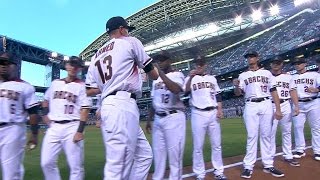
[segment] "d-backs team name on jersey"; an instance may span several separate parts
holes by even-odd
[[[306,72],[302,74],[294,74],[293,77],[294,81],[296,84],[297,85],[297,89],[298,97],[301,98],[315,97],[319,94],[317,93],[310,93],[307,91],[309,87],[318,88],[320,85],[320,77],[319,73],[315,72]]]
[[[245,98],[255,98],[268,97],[272,94],[270,94],[270,89],[274,87],[276,87],[276,83],[270,71],[262,69],[258,69],[260,70],[252,71],[248,71],[244,72],[239,75],[239,79],[240,83],[239,86],[245,93]]]
[[[197,107],[198,108],[203,109],[208,107],[217,106],[217,102],[215,96],[221,92],[220,88],[217,83],[217,81],[215,77],[211,75],[205,75],[203,76],[197,75],[192,78],[191,83],[191,97],[189,101],[191,106]],[[186,77],[185,83],[187,83],[190,77]]]
[[[26,110],[38,105],[39,105],[38,101],[35,95],[35,88],[28,83],[22,80],[17,80],[13,81],[9,81],[0,83],[0,102],[1,106],[0,115],[0,122],[25,122],[26,120],[27,115]]]
[[[290,95],[290,91],[296,89],[297,87],[293,80],[293,79],[292,75],[288,74],[282,74],[275,76],[275,80],[277,85],[277,92],[280,99],[287,99],[291,98]]]
[[[73,120],[80,119],[80,110],[83,108],[90,108],[91,104],[86,94],[85,88],[85,84],[80,80],[75,80],[77,81],[67,83],[65,80],[61,79],[62,80],[54,80],[49,88],[46,92],[44,97],[49,103],[49,113],[48,115],[49,119],[56,121],[63,120]]]
[[[153,81],[152,92],[151,90],[151,95],[153,99],[153,106],[156,112],[161,111],[166,111],[175,109],[176,110],[180,110],[184,109],[184,107],[183,103],[180,99],[180,94],[175,94],[170,91],[165,85],[160,77],[157,80]],[[178,84],[181,88],[182,89],[183,88],[184,80],[184,75],[180,72],[171,72],[167,74],[166,74],[169,79]]]

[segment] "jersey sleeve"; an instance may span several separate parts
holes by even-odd
[[[270,90],[272,88],[276,88],[277,87],[276,78],[272,75],[270,71],[266,71],[268,72],[269,82],[268,83]]]
[[[81,107],[82,108],[90,108],[92,106],[92,102],[91,98],[87,97],[86,92],[85,85],[83,85],[85,84],[81,85],[81,88],[79,94],[79,104]]]
[[[51,85],[46,91],[44,95],[44,100],[49,101],[50,101],[50,100],[52,96],[52,91],[54,84],[54,80]]]
[[[222,92],[217,82],[217,79],[213,76],[212,80],[213,78],[213,82],[212,82],[215,88],[215,94],[220,94]]]
[[[131,41],[133,48],[133,53],[135,60],[136,64],[137,62],[138,67],[142,69],[152,61],[152,58],[145,52],[144,47],[140,40],[139,40],[136,38],[132,37],[132,41]]]
[[[39,104],[39,103],[35,94],[35,89],[34,87],[30,85],[30,87],[29,85],[25,93],[24,105],[25,109],[29,109],[35,106],[38,106]]]
[[[185,77],[184,77],[183,73],[179,72],[175,72],[174,76],[172,76],[171,80],[176,83],[182,88],[184,87],[184,84],[185,80],[184,82]]]
[[[238,78],[239,82],[239,88],[243,90],[244,92],[245,90],[245,84],[243,74],[240,74]]]
[[[290,75],[290,80],[289,89],[292,90],[297,89],[297,86],[294,80],[293,76]]]
[[[87,87],[96,88],[98,88],[98,85],[96,81],[95,82],[94,73],[94,63],[93,63],[95,59],[93,58],[95,57],[92,57],[90,65],[88,69],[88,72],[87,73],[85,82]]]
[[[191,76],[187,76],[184,81],[183,90],[186,91],[186,87],[188,80],[189,82],[190,77]],[[191,84],[190,83],[190,85],[191,85]]]

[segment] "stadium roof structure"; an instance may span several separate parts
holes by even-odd
[[[172,54],[173,58],[176,62],[180,62],[184,60],[191,59],[198,54],[209,55],[231,44],[243,39],[272,25],[281,19],[289,16],[294,13],[294,0],[162,0],[141,10],[127,18],[128,23],[136,27],[136,30],[132,32],[132,35],[140,39],[145,46],[147,52],[151,55],[161,50],[167,50]],[[83,50],[80,55],[84,60],[89,61],[91,57],[103,44],[109,40],[108,34],[104,33]],[[281,13],[273,15],[265,15],[270,13],[270,8],[274,5],[278,5],[281,9]],[[255,20],[251,14],[256,12],[260,17]],[[238,17],[237,21],[234,17]]]

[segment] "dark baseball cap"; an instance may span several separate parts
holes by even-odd
[[[280,56],[277,56],[273,57],[270,61],[270,63],[278,63],[279,64],[283,62],[283,60]]]
[[[202,66],[206,64],[206,60],[204,56],[198,56],[194,59],[194,63],[197,65]]]
[[[290,62],[294,65],[295,64],[300,64],[308,62],[303,58],[294,58],[292,62]]]
[[[257,52],[253,50],[249,50],[244,56],[244,58],[248,59],[246,58],[250,57],[258,57],[259,56],[258,52]]]
[[[136,28],[132,26],[129,26],[125,19],[123,17],[117,16],[115,17],[113,17],[108,20],[106,24],[106,30],[108,33],[121,27],[127,28],[129,32],[130,32]]]
[[[13,64],[17,64],[17,59],[12,53],[6,52],[0,52],[0,64],[8,64],[6,63]]]
[[[68,61],[64,62],[67,64],[69,64],[74,67],[80,67],[80,68],[84,67],[84,65],[82,59],[76,56],[71,56]]]

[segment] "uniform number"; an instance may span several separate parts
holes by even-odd
[[[161,97],[162,103],[169,103],[169,94],[161,94]]]
[[[107,70],[108,71],[104,72],[103,71],[100,61],[97,61],[95,64],[95,66],[97,66],[100,77],[104,85],[106,82],[106,81],[110,80],[112,76],[112,56],[109,55],[105,57],[103,61],[103,65],[106,65]]]
[[[10,107],[10,112],[11,114],[15,114],[16,110],[16,104],[11,104]]]
[[[289,95],[289,91],[281,90],[281,97],[288,97]]]
[[[74,106],[72,105],[65,105],[65,109],[64,113],[67,114],[73,114],[74,108]]]
[[[267,86],[263,85],[261,85],[261,91],[265,93],[267,92]]]
[[[304,92],[308,92],[308,88],[310,87],[306,86],[304,88]]]

